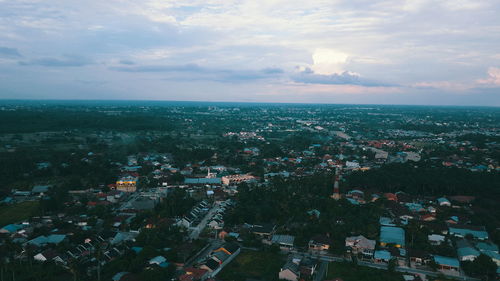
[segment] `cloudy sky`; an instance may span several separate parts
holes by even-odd
[[[500,105],[500,3],[496,0],[396,0],[392,1],[360,0],[139,0],[135,1],[121,0],[0,0],[0,99],[126,99],[157,100],[276,102],[410,104],[453,105]]]

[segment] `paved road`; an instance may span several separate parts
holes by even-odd
[[[202,220],[192,231],[189,236],[190,239],[197,239],[206,226],[208,222],[212,217],[216,211],[219,205],[220,204],[215,204],[209,211]]]

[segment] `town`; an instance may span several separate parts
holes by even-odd
[[[29,280],[102,280],[124,281],[143,280],[220,281],[287,280],[390,280],[497,280],[500,275],[500,109],[484,107],[459,107],[257,104],[158,102],[4,102],[0,106],[0,261],[0,281]]]

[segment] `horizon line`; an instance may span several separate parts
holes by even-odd
[[[387,104],[382,103],[378,104],[368,103],[326,103],[304,102],[270,102],[248,101],[219,101],[197,100],[169,100],[147,99],[144,100],[140,99],[24,99],[0,98],[0,105],[6,102],[154,102],[191,103],[197,103],[232,104],[277,105],[275,106],[284,105],[338,105],[361,106],[405,106],[428,107],[455,107],[468,108],[472,107],[489,108],[500,108],[500,105],[464,105],[442,104],[405,104],[401,103]]]

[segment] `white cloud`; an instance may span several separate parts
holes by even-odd
[[[346,71],[345,66],[349,57],[350,56],[346,53],[332,49],[322,48],[315,50],[313,54],[312,53],[313,64],[311,67],[315,73],[320,74],[328,75],[329,74],[340,73]]]
[[[108,71],[110,66],[123,65],[202,65],[209,70],[230,69],[237,73],[271,67],[281,69],[289,76],[297,65],[312,69],[315,75],[309,77],[331,83],[346,77],[366,77],[375,81],[386,81],[392,85],[406,85],[410,88],[422,90],[435,89],[466,92],[477,86],[498,86],[498,68],[491,68],[487,77],[477,80],[488,66],[497,65],[500,28],[500,9],[495,0],[474,1],[470,0],[384,0],[380,1],[362,0],[343,1],[339,0],[141,0],[89,0],[84,3],[62,0],[45,1],[21,0],[17,1],[0,1],[0,45],[22,52],[22,59],[14,56],[1,60],[2,75],[10,75],[18,80],[30,81],[26,73],[40,69],[40,65],[75,65],[80,63],[63,58],[65,54],[79,55],[94,64],[64,69],[69,76],[73,73],[115,77],[113,81],[102,86],[121,88],[117,81],[134,77],[133,73]],[[140,78],[149,81],[159,79],[158,73],[142,73]],[[278,81],[268,79],[267,85],[279,87]],[[26,62],[21,71],[15,72],[19,61]],[[207,89],[205,82],[193,81],[202,89]],[[220,73],[206,76],[217,78]]]
[[[496,67],[490,67],[488,70],[488,77],[484,79],[480,79],[476,81],[480,84],[482,84],[496,86],[500,86],[500,68]]]

